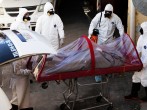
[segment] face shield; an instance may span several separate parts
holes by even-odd
[[[29,18],[29,13],[26,13],[23,18],[23,21],[26,22],[31,20],[30,16]]]
[[[112,11],[109,11],[105,10],[105,12],[104,16],[107,18],[111,18],[112,14]]]
[[[50,15],[54,15],[55,11],[54,13],[53,9],[51,9],[46,13],[50,16]]]

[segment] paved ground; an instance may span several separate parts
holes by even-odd
[[[131,78],[133,73],[125,73],[123,74],[115,74],[110,76],[109,78],[109,82],[104,85],[103,84],[103,88],[104,96],[105,96],[112,102],[113,106],[113,110],[139,110],[139,108],[142,110],[147,110],[147,103],[144,103],[140,104],[139,102],[135,101],[125,101],[123,97],[128,94],[129,94],[131,85]],[[41,87],[41,83],[35,82],[31,85],[31,104],[34,108],[34,110],[60,110],[60,105],[65,102],[64,101],[63,94],[62,94],[67,88],[63,82],[60,82],[60,84],[58,84],[54,81],[50,81],[47,89],[42,89]],[[89,26],[89,22],[86,16],[81,15],[76,11],[77,12],[72,12],[68,15],[66,14],[62,16],[65,27],[65,37],[66,37],[64,46],[75,40],[81,36],[82,34],[87,35],[88,28]],[[80,87],[79,88],[79,98],[83,98],[88,96],[92,96],[99,95],[101,85],[97,84],[95,85]],[[106,102],[103,99],[97,102],[95,97],[91,99],[87,100],[82,100],[77,102],[74,110],[80,110],[85,108],[86,107],[94,106],[98,105],[102,105]],[[9,74],[11,74],[11,66],[8,66],[4,67],[5,70],[3,79],[4,78],[5,84],[3,88],[10,99],[11,97],[11,88],[10,90],[8,86],[9,80]],[[79,78],[78,80],[81,84],[90,83],[94,83],[94,76],[90,76],[92,77],[87,77]],[[105,107],[94,108],[90,110],[108,110],[108,106],[103,106]],[[140,97],[144,96],[144,91],[142,87],[139,93]]]

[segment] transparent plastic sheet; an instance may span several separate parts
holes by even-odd
[[[58,51],[57,55],[53,55],[47,56],[47,60],[44,71],[42,72],[46,74],[51,73],[63,72],[74,71],[89,69],[90,69],[90,61],[91,57],[89,48],[87,42],[86,44],[86,40],[81,37],[82,38],[80,38],[68,45],[62,48]]]
[[[42,77],[48,76],[54,74],[69,72],[75,72],[76,75],[76,71],[89,70],[91,69],[91,55],[89,46],[85,38],[84,37],[80,37],[80,38],[76,40],[68,45],[60,49],[59,50],[57,54],[58,55],[51,55],[47,56],[46,63],[45,61],[45,66],[41,74]],[[131,65],[129,66],[138,65],[142,65],[135,48],[131,40],[127,34],[125,34],[125,35],[116,39],[112,42],[106,44],[98,45],[93,42],[92,41],[92,46],[94,50],[95,62],[95,68],[104,68],[115,67],[124,66]],[[40,67],[41,69],[41,64]]]

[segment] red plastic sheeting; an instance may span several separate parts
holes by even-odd
[[[66,46],[60,49],[59,50],[57,55],[44,56],[36,68],[34,72],[37,81],[61,80],[73,78],[83,77],[101,74],[123,73],[124,72],[136,71],[141,70],[143,66],[135,47],[130,37],[126,34],[124,36],[117,38],[112,42],[107,42],[107,44],[98,45],[93,42],[85,36],[83,36]]]

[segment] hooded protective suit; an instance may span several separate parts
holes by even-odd
[[[113,39],[113,35],[116,27],[119,31],[120,36],[122,36],[124,33],[124,28],[122,24],[121,20],[117,15],[113,13],[113,6],[111,4],[107,4],[103,12],[98,13],[92,20],[89,28],[89,37],[91,36],[94,28],[99,30],[98,40],[98,44],[100,44],[108,40],[109,39]],[[111,11],[112,13],[111,18],[109,18],[105,17],[105,11]],[[101,21],[100,19],[101,17]],[[100,26],[99,24],[100,22]]]
[[[30,106],[30,102],[28,101],[30,101],[29,97],[30,93],[30,85],[29,74],[31,71],[27,69],[26,70],[26,66],[28,59],[24,58],[26,59],[23,59],[13,62],[13,64],[12,64],[14,69],[12,78],[11,79],[10,84],[10,88],[12,88],[12,98],[11,103],[15,105],[18,105],[19,110],[20,109],[25,108],[29,108]],[[23,21],[24,14],[25,15],[28,11],[28,10],[24,8],[20,8],[19,11],[19,13],[17,17],[15,22],[13,23],[12,24],[10,28],[12,30],[30,30],[29,27],[30,24],[28,20],[27,22]]]
[[[59,38],[61,39],[65,38],[64,37],[63,22],[62,22],[60,17],[56,14],[55,13],[52,15],[48,15],[47,12],[51,10],[52,8],[54,12],[54,8],[53,5],[49,2],[47,2],[44,7],[44,14],[38,18],[36,25],[36,27],[35,31],[40,34],[41,34],[47,38],[49,43],[57,50],[59,47]]]
[[[143,35],[140,35],[140,36],[137,43],[137,50],[140,55],[141,53],[141,60],[143,64],[143,69],[139,72],[135,72],[132,78],[134,83],[141,83],[143,87],[147,87],[147,22],[143,22],[141,25],[141,27],[143,30]]]
[[[10,29],[13,30],[24,30],[28,29],[29,31],[30,22],[29,21],[25,22],[23,20],[24,15],[29,11],[25,8],[19,8],[19,13],[17,17],[15,22],[11,24]]]
[[[30,101],[29,96],[30,98],[29,94],[30,90],[29,74],[31,73],[31,70],[27,69],[26,67],[28,60],[28,58],[25,58],[15,61],[12,63],[14,71],[13,69],[13,75],[10,82],[11,82],[10,85],[11,83],[10,87],[12,88],[12,96],[13,94],[12,98],[11,103],[15,105],[18,105],[18,108],[22,109],[23,108],[29,108],[30,106]]]

